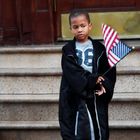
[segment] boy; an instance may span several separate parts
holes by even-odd
[[[92,28],[92,24],[91,24],[89,16],[87,12],[80,10],[75,10],[70,13],[69,17],[70,29],[74,36],[74,39],[64,46],[62,50],[62,71],[63,71],[60,90],[59,111],[59,121],[60,125],[61,133],[63,140],[109,140],[108,115],[108,105],[112,97],[115,83],[116,79],[116,71],[115,67],[110,70],[106,75],[102,76],[110,67],[108,61],[105,48],[100,42],[96,41],[89,37],[89,33]]]

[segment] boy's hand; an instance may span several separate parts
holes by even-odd
[[[104,82],[104,78],[101,76],[99,76],[96,82],[96,84],[100,84],[101,86],[102,82],[103,80]]]
[[[106,93],[106,91],[104,87],[102,86],[104,85],[100,85],[101,90],[100,88],[100,90],[96,90],[95,93],[96,94],[99,96],[103,94],[104,93]]]
[[[106,91],[103,85],[102,84],[102,83],[105,79],[101,76],[99,76],[96,82],[96,84],[99,84],[100,88],[100,89],[95,91],[95,95],[96,94],[99,96],[103,94],[104,93],[106,93]]]

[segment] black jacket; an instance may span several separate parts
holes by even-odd
[[[61,133],[63,140],[92,140],[88,113],[89,110],[94,128],[95,140],[109,140],[108,115],[108,104],[112,98],[114,87],[116,80],[116,68],[114,67],[104,75],[105,80],[103,84],[107,92],[100,96],[95,95],[94,91],[99,87],[96,84],[97,77],[100,75],[102,76],[110,67],[107,59],[105,47],[100,42],[92,40],[93,39],[89,38],[92,42],[94,48],[93,67],[92,73],[85,70],[80,66],[79,66],[77,62],[77,58],[75,48],[75,39],[71,41],[62,48],[62,77],[60,90],[59,107],[59,124],[60,122]]]

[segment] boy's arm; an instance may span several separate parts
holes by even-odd
[[[66,78],[69,84],[73,90],[81,96],[85,98],[88,96],[88,92],[87,94],[86,90],[90,90],[94,89],[95,85],[96,85],[97,77],[98,76],[93,75],[89,72],[85,70],[80,66],[77,64],[75,59],[74,56],[70,55],[72,56],[65,55],[65,53],[62,53],[62,66],[63,74]]]

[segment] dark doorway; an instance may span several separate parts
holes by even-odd
[[[0,0],[0,44],[41,44],[50,43],[54,42],[54,37],[53,32],[54,34],[53,11],[52,0]]]

